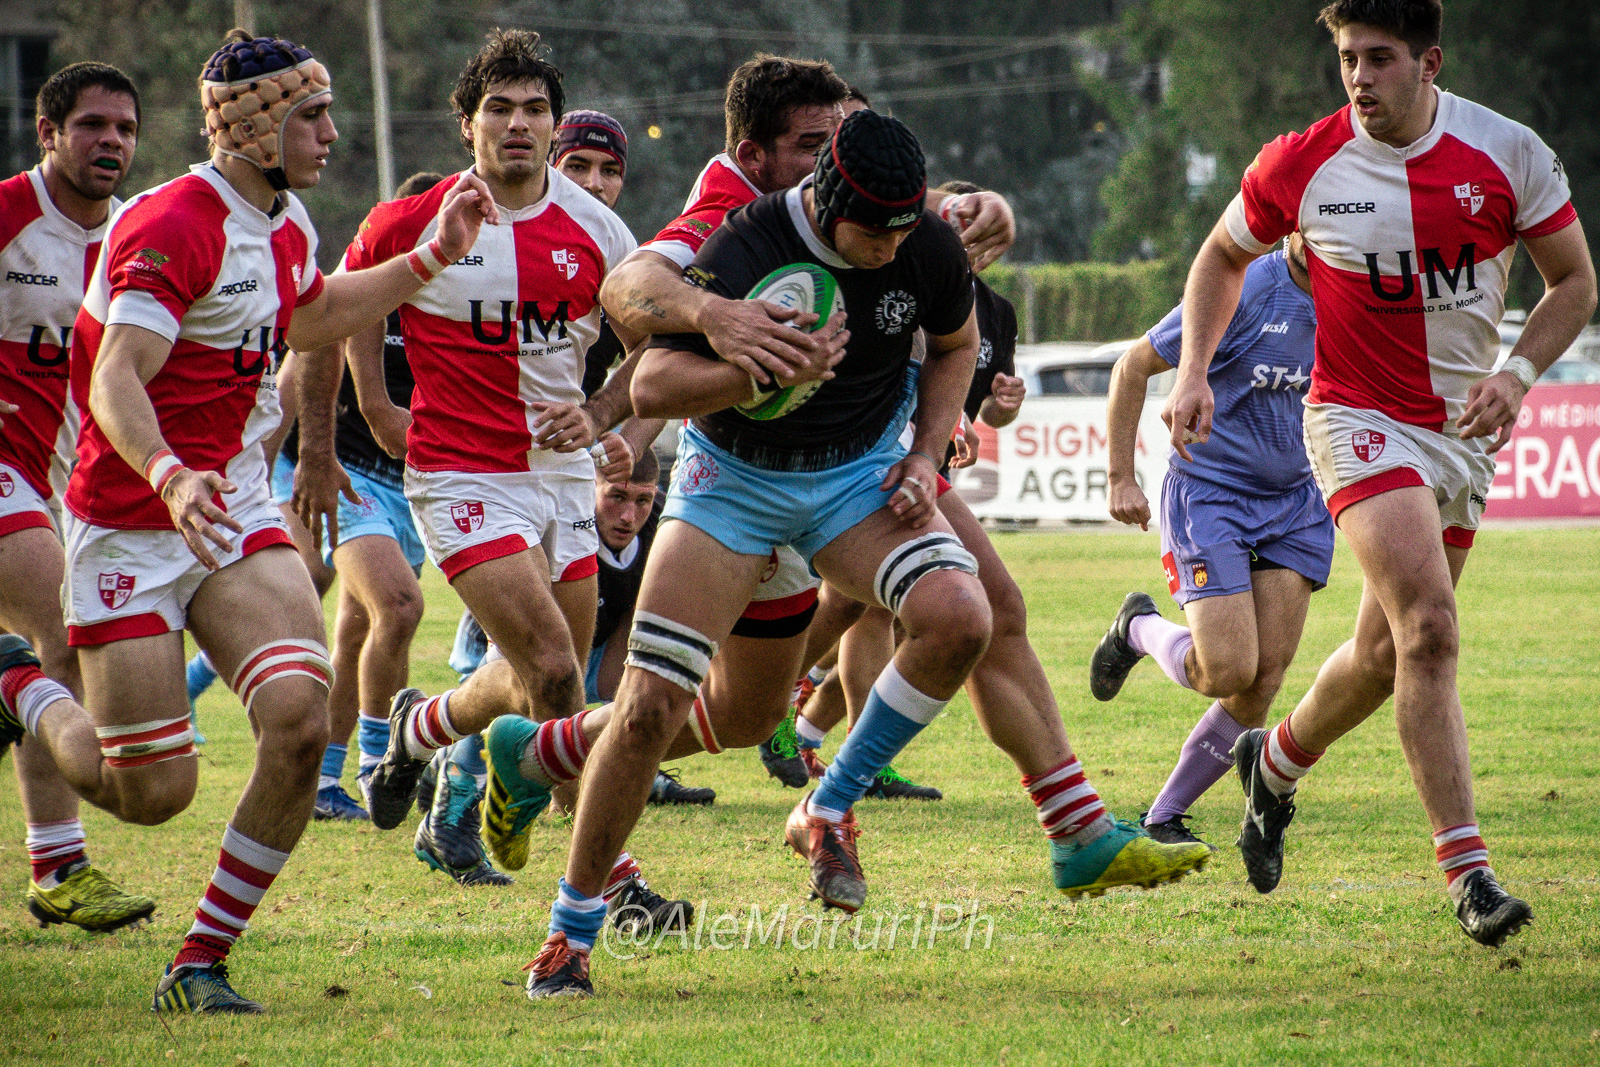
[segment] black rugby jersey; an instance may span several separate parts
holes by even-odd
[[[694,419],[695,425],[717,446],[756,466],[777,470],[812,471],[832,468],[859,457],[883,434],[899,404],[917,329],[944,336],[959,331],[971,312],[974,300],[967,257],[955,232],[932,212],[924,210],[922,223],[905,238],[890,264],[875,270],[853,269],[818,239],[804,214],[801,192],[809,182],[794,189],[766,195],[729,214],[696,255],[689,279],[723,296],[742,300],[763,277],[788,263],[807,262],[827,268],[839,282],[851,335],[845,356],[834,368],[835,374],[804,405],[780,419],[752,420],[732,408]],[[702,334],[653,336],[649,346],[690,351],[709,359],[720,359]]]
[[[344,370],[337,400],[335,449],[340,464],[397,489],[403,487],[404,462],[389,455],[376,441],[360,409],[351,374],[347,365]],[[411,408],[414,381],[405,352],[397,310],[389,314],[385,327],[383,362],[386,390],[392,403],[402,408]]]
[[[962,408],[969,420],[976,420],[983,401],[991,395],[994,379],[998,374],[1015,375],[1014,359],[1018,332],[1016,313],[1010,302],[995,292],[975,275],[974,284],[976,323],[980,337],[980,345],[973,380]],[[949,465],[956,453],[953,441],[948,447],[941,473],[948,475]]]
[[[600,648],[615,634],[623,621],[631,614],[638,597],[646,560],[656,532],[665,502],[665,494],[658,490],[650,515],[633,541],[619,553],[613,554],[603,541],[598,546],[598,599],[595,629],[590,648]]]

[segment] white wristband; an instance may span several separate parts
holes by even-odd
[[[145,473],[146,479],[159,497],[170,478],[184,468],[184,464],[169,449],[160,449],[147,463]]]
[[[1500,369],[1504,372],[1510,373],[1522,386],[1525,392],[1532,386],[1539,376],[1538,370],[1527,358],[1519,356],[1511,356]]]

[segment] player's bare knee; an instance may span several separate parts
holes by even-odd
[[[988,646],[993,629],[993,619],[987,599],[975,579],[951,570],[935,577],[942,581],[929,581],[917,592],[926,594],[912,599],[900,617],[909,635],[918,641],[942,662],[955,666],[970,667],[978,662]]]
[[[1197,646],[1196,659],[1200,675],[1200,679],[1191,679],[1197,691],[1204,695],[1219,699],[1235,696],[1244,692],[1254,684],[1259,675],[1257,654],[1254,648],[1232,649],[1226,654],[1211,656],[1200,655]]]
[[[636,747],[647,750],[665,747],[681,730],[686,717],[679,705],[687,702],[664,685],[647,684],[636,688],[634,697],[625,703],[618,703],[615,722],[619,743],[629,747]]]
[[[375,617],[373,627],[384,641],[409,641],[419,627],[424,612],[424,603],[419,591],[405,588],[385,590],[372,606],[372,612]]]
[[[575,665],[569,655],[564,662],[553,658],[547,663],[542,663],[539,678],[539,701],[544,707],[559,712],[576,711],[582,708],[582,684]]]
[[[1431,605],[1416,608],[1406,616],[1396,640],[1396,652],[1411,665],[1429,665],[1454,661],[1460,648],[1456,614],[1446,605]]]
[[[188,808],[196,793],[198,778],[196,760],[193,756],[180,760],[172,760],[143,767],[111,772],[114,776],[115,813],[121,820],[138,825],[155,826],[163,824]]]
[[[279,682],[277,694],[267,690],[258,701],[257,720],[260,726],[258,749],[279,763],[297,767],[319,764],[329,741],[330,729],[326,703],[326,691],[312,683],[298,680]]]

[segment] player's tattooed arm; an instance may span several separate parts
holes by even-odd
[[[242,534],[241,524],[212,502],[213,495],[237,492],[237,487],[217,471],[197,471],[184,466],[171,467],[173,455],[161,435],[159,422],[145,386],[159,371],[171,353],[171,342],[157,333],[127,323],[107,326],[91,376],[89,409],[114,449],[135,470],[158,475],[154,487],[169,510],[172,522],[198,560],[211,572],[219,567],[206,542],[229,551],[233,545],[218,527]]]
[[[677,263],[649,249],[638,249],[608,274],[601,291],[601,301],[614,325],[621,323],[642,334],[698,333],[706,336],[713,349],[727,361],[739,366],[763,386],[794,384],[795,376],[814,359],[821,348],[814,336],[788,327],[814,324],[816,316],[764,302],[728,299],[688,283]]]
[[[378,444],[393,458],[404,459],[407,451],[406,437],[413,418],[408,409],[395,405],[389,396],[384,376],[383,357],[385,325],[380,323],[359,332],[346,341],[344,347],[345,360],[349,367],[359,409]]]
[[[1496,435],[1488,451],[1497,451],[1510,440],[1527,389],[1515,372],[1537,379],[1564,353],[1595,311],[1597,297],[1595,271],[1580,222],[1575,221],[1557,232],[1524,241],[1546,285],[1545,293],[1531,313],[1505,369],[1474,384],[1469,391],[1466,406],[1457,422],[1462,438]],[[1525,366],[1512,364],[1519,359],[1528,361]]]
[[[1237,309],[1247,267],[1257,256],[1238,245],[1229,233],[1225,221],[1220,219],[1200,248],[1188,274],[1183,300],[1184,318],[1182,350],[1176,383],[1164,406],[1161,416],[1170,429],[1172,446],[1185,460],[1193,460],[1186,445],[1205,442],[1209,437],[1215,401],[1207,379],[1210,362]]]
[[[299,426],[299,458],[295,469],[292,508],[310,532],[317,547],[321,548],[323,520],[326,520],[330,547],[338,545],[337,513],[341,494],[352,503],[360,503],[360,498],[335,455],[335,412],[338,390],[344,364],[342,345],[332,344],[310,352],[298,352],[295,380]]]
[[[1150,378],[1170,368],[1153,347],[1147,337],[1142,337],[1120,357],[1112,371],[1108,400],[1108,458],[1109,512],[1119,522],[1138,525],[1147,531],[1151,515],[1148,499],[1137,482],[1134,460],[1140,421]]]

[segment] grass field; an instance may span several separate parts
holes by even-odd
[[[1211,868],[1178,886],[1072,904],[1054,892],[1034,816],[1009,763],[985,741],[962,697],[896,763],[906,775],[944,788],[946,801],[919,805],[862,802],[862,853],[872,887],[858,946],[806,901],[802,864],[781,845],[782,821],[797,797],[766,777],[752,752],[684,760],[683,779],[719,790],[715,808],[648,811],[631,846],[659,891],[706,903],[699,948],[667,941],[620,962],[596,950],[594,1001],[533,1006],[525,998],[519,969],[537,951],[571,831],[562,821],[540,820],[529,865],[510,890],[461,890],[411,857],[409,831],[313,824],[232,959],[238,987],[271,1009],[263,1019],[158,1019],[147,1010],[152,988],[175,948],[215,859],[222,827],[251,764],[248,729],[231,694],[217,688],[200,703],[205,733],[200,794],[191,809],[161,828],[122,827],[98,812],[85,813],[92,856],[127,884],[161,899],[155,926],[105,937],[34,928],[25,911],[26,863],[15,791],[0,791],[0,1060],[60,1064],[784,1063],[1571,1064],[1600,1062],[1600,895],[1594,842],[1599,838],[1600,533],[1587,529],[1484,531],[1462,589],[1462,689],[1472,741],[1479,816],[1502,882],[1534,905],[1537,923],[1499,951],[1471,944],[1456,927],[1387,709],[1333,750],[1303,787],[1280,889],[1264,898],[1248,887],[1232,844],[1241,802],[1231,778],[1196,805],[1196,826],[1221,848]],[[1153,797],[1204,700],[1175,690],[1152,665],[1140,665],[1117,703],[1096,705],[1084,687],[1087,655],[1127,588],[1161,589],[1154,536],[1030,534],[998,538],[1031,606],[1031,630],[1084,763],[1114,812],[1132,819]],[[1360,576],[1342,548],[1329,589],[1315,597],[1302,649],[1279,702],[1285,711],[1351,627]],[[414,649],[414,681],[434,692],[452,679],[444,665],[458,605],[437,572],[427,575],[429,612]],[[928,939],[937,905],[948,928],[963,907],[960,929]],[[781,943],[770,922],[787,908]]]

